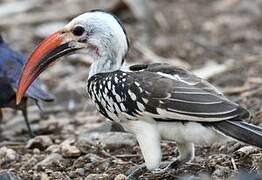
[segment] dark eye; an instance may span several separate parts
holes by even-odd
[[[80,26],[76,26],[73,30],[72,32],[75,36],[79,36],[83,35],[83,34],[85,31],[84,27]]]

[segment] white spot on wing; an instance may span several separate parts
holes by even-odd
[[[137,106],[140,111],[144,111],[145,108],[143,104],[139,102],[137,102]]]
[[[116,83],[118,83],[118,79],[116,75],[114,79]]]
[[[142,93],[143,91],[144,90],[140,87],[138,87],[140,92]]]
[[[119,108],[117,103],[114,103],[114,107],[117,113],[120,113],[121,111]]]
[[[147,102],[148,103],[149,100],[145,98],[142,98],[142,99],[146,105]]]
[[[98,104],[95,104],[98,111],[100,111],[100,108]]]
[[[120,107],[122,111],[126,111],[126,109],[123,103],[120,103]]]
[[[107,96],[108,93],[108,89],[106,88],[105,87],[104,91]]]
[[[128,93],[133,101],[137,101],[135,100],[137,99],[135,94],[134,94],[129,88]]]
[[[116,94],[115,96],[118,103],[122,101],[122,100],[119,94]]]
[[[111,88],[111,81],[108,81],[107,84],[108,89],[110,90]]]

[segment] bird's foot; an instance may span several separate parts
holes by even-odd
[[[171,162],[162,162],[159,169],[158,167],[157,169],[150,171],[154,174],[161,174],[173,169],[176,169],[180,164],[181,166],[181,161],[178,159],[177,159]],[[127,178],[127,180],[135,180],[139,179],[139,175],[140,176],[147,172],[148,170],[145,165],[145,164],[134,167],[130,170],[129,171]]]
[[[176,159],[170,162],[169,163],[164,169],[169,169],[167,170],[174,169],[175,169],[182,164],[182,161],[178,160],[180,159]]]
[[[143,165],[139,165],[134,167],[130,170],[129,170],[127,178],[127,180],[135,180],[139,179],[139,175],[140,176],[148,171],[148,170],[145,165],[146,164],[141,164]]]
[[[33,138],[37,135],[32,131],[31,127],[29,128],[28,129],[28,133],[30,138]]]
[[[174,159],[176,160],[170,162],[169,160],[169,162],[165,162],[161,163],[160,168],[161,169],[157,169],[152,172],[154,173],[161,174],[165,173],[170,170],[176,169],[180,164],[181,166],[181,161],[177,159]]]

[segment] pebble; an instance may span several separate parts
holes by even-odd
[[[259,152],[259,148],[257,148],[253,146],[245,146],[237,150],[234,154],[239,157],[242,157],[252,154]]]
[[[0,148],[0,166],[5,163],[8,162],[16,160],[18,156],[15,150],[14,150],[10,148],[6,148],[8,147],[4,146]]]
[[[53,165],[54,162],[63,160],[63,159],[62,155],[56,153],[52,153],[48,155],[48,157],[47,155],[45,159],[36,164],[37,167],[40,167],[47,168]]]
[[[218,165],[216,165],[215,168],[216,168],[214,172],[212,174],[213,177],[224,177],[225,175],[229,170],[229,168],[227,167],[222,166]]]
[[[40,154],[40,150],[38,148],[34,148],[33,151],[34,154]]]
[[[52,153],[60,153],[60,145],[54,144],[50,145],[46,150],[47,152]]]
[[[103,158],[102,158],[95,154],[90,153],[83,156],[80,156],[79,158],[74,161],[73,166],[79,168],[84,166],[88,164],[95,164],[95,163],[103,161]]]
[[[81,154],[81,152],[76,146],[72,145],[75,141],[75,139],[74,138],[71,138],[67,139],[60,144],[63,157],[79,157]]]
[[[116,180],[126,180],[127,178],[128,177],[123,174],[119,174],[113,179]]]
[[[120,132],[101,132],[99,133],[95,132],[91,132],[93,133],[88,133],[80,135],[79,139],[77,144],[83,145],[84,144],[101,144],[105,146],[110,149],[119,148],[123,146],[133,146],[137,144],[137,142],[135,138],[132,134]]]
[[[81,155],[81,151],[75,146],[69,145],[64,145],[60,148],[62,149],[62,153],[63,157],[79,157]]]
[[[44,150],[49,146],[53,144],[53,143],[52,139],[48,136],[37,136],[34,138],[29,140],[26,146],[26,148],[31,149],[38,148],[40,151]]]
[[[107,174],[90,174],[83,180],[96,180],[101,179],[102,180],[110,178],[109,177],[109,175]]]
[[[74,171],[77,171],[75,172],[82,176],[86,175],[85,174],[85,172],[84,168],[78,168]]]

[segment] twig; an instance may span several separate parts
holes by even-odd
[[[107,152],[103,149],[101,149],[101,152],[106,156],[111,158],[115,160],[116,163],[121,164],[129,164],[132,162],[126,162],[121,159],[120,159],[115,156],[114,156],[111,154]]]
[[[244,92],[249,91],[253,89],[254,89],[254,87],[250,87],[250,86],[245,85],[243,86],[233,87],[229,87],[225,88],[222,90],[224,94],[231,95],[236,94],[240,94]]]
[[[231,157],[231,162],[233,166],[233,168],[236,172],[238,169],[236,165],[235,161],[233,157]]]
[[[8,141],[4,141],[0,143],[0,147],[7,146],[18,146],[25,145],[25,143],[23,142],[14,142]]]
[[[203,67],[199,69],[194,70],[193,73],[198,76],[205,79],[208,79],[214,76],[222,73],[227,71],[232,67],[233,63],[233,61],[227,61],[226,63],[222,64],[218,64],[217,62],[213,61],[207,61],[209,62],[205,63]]]
[[[115,157],[120,158],[128,158],[137,157],[140,155],[136,154],[124,154],[120,155],[116,155]]]
[[[257,84],[262,84],[262,78],[258,77],[251,77],[246,80],[250,83]]]

